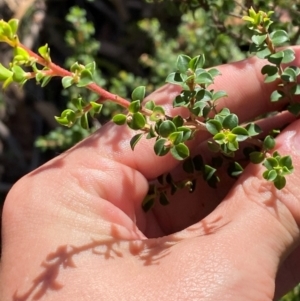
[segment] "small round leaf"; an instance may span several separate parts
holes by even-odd
[[[214,135],[215,135],[221,131],[222,129],[222,125],[219,121],[212,119],[213,120],[208,120],[206,123],[206,127],[208,131],[209,132]]]
[[[258,164],[263,162],[265,158],[265,155],[261,152],[253,151],[255,152],[250,153],[249,157],[251,162],[255,164]]]
[[[154,150],[155,154],[159,156],[163,156],[167,154],[170,150],[170,147],[165,145],[169,142],[167,141],[169,140],[165,139],[162,138],[157,140],[154,146]]]
[[[130,143],[131,148],[133,151],[136,145],[142,137],[143,135],[143,133],[139,133],[141,134],[137,134],[131,138]]]
[[[172,121],[168,120],[166,120],[161,123],[159,127],[159,135],[163,137],[167,137],[172,133],[176,131],[176,127],[174,123]]]
[[[126,123],[127,116],[123,114],[117,114],[113,116],[112,120],[115,124],[120,125],[122,125]]]
[[[289,39],[287,32],[283,30],[274,30],[270,35],[270,37],[275,47],[280,46],[286,42],[290,40]]]
[[[237,115],[233,114],[230,114],[224,118],[222,125],[224,128],[232,130],[234,128],[238,126],[238,119]]]
[[[189,155],[190,154],[189,149],[184,143],[180,143],[176,145],[174,145],[171,149],[171,153],[174,158],[178,160],[182,160],[186,159]]]
[[[177,59],[176,66],[179,71],[179,72],[184,73],[186,73],[189,68],[189,64],[191,60],[191,58],[189,56],[185,55],[179,55]]]
[[[276,143],[274,138],[271,136],[269,135],[265,137],[263,144],[264,149],[269,150],[270,150],[274,148]]]
[[[274,180],[274,184],[277,189],[280,190],[284,188],[286,184],[286,180],[284,176],[282,176],[278,175],[276,179]]]
[[[139,112],[133,114],[131,119],[129,122],[127,119],[127,123],[130,128],[134,130],[138,130],[144,128],[145,124],[146,124],[146,120],[144,116]]]
[[[135,88],[132,93],[131,97],[133,101],[139,100],[141,101],[145,98],[145,94],[146,90],[145,86],[140,86],[136,88]]]

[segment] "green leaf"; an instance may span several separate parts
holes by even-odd
[[[288,107],[288,111],[293,114],[293,115],[298,116],[298,115],[300,112],[300,103],[292,103],[294,104],[290,104]]]
[[[295,57],[295,52],[291,49],[285,49],[284,51],[283,49],[284,56],[282,60],[282,63],[286,64],[288,63],[292,63],[290,62],[294,61]]]
[[[1,40],[6,41],[7,39],[7,37],[10,41],[13,37],[12,30],[9,24],[3,20],[0,20],[0,35],[4,36],[4,39]]]
[[[196,96],[196,103],[202,101],[200,102],[205,102],[213,100],[213,96],[212,92],[205,89],[202,89],[198,90],[195,96]],[[193,94],[192,96],[194,96]]]
[[[96,102],[91,101],[90,104],[92,106],[92,110],[90,110],[90,114],[93,118],[95,115],[95,114],[99,114],[100,113],[103,106],[103,104],[100,104]]]
[[[159,106],[155,106],[153,109],[153,112],[151,116],[150,115],[150,120],[153,121],[157,121],[161,119],[164,119],[165,117],[165,109],[164,111],[163,107]]]
[[[267,37],[267,34],[256,34],[254,35],[253,35],[251,39],[252,39],[253,43],[257,44],[255,45],[260,45],[264,43]]]
[[[163,192],[162,191],[159,195],[159,203],[163,206],[165,206],[169,204],[170,203],[165,193]]]
[[[248,16],[244,16],[243,15],[242,20],[250,22],[251,24],[254,23],[254,18]]]
[[[117,114],[113,116],[112,120],[115,124],[120,125],[122,125],[126,123],[127,117],[126,115],[122,114]]]
[[[24,61],[24,63],[28,60],[30,56],[29,56],[28,52],[24,49],[20,47],[15,47],[14,50],[14,61]]]
[[[40,72],[38,72],[35,74],[35,78],[38,84],[40,81],[41,81],[44,76],[44,74]]]
[[[279,164],[276,158],[272,157],[269,157],[271,158],[267,158],[264,162],[263,164],[268,170],[272,170],[277,167],[278,167]]]
[[[140,134],[137,134],[131,138],[130,143],[131,148],[133,151],[136,145],[142,137],[143,135],[143,133],[138,133]]]
[[[270,55],[272,54],[270,50],[265,46],[259,46],[253,43],[250,46],[250,50],[249,48],[250,53],[256,53],[256,56],[261,59],[265,59],[266,58]]]
[[[155,202],[155,195],[147,195],[144,199],[142,203],[142,209],[146,212],[147,212],[154,206]]]
[[[203,117],[201,116],[206,116],[207,112],[207,110],[210,110],[211,108],[206,101],[197,101],[193,107],[189,109],[192,114],[196,116]]]
[[[12,35],[15,35],[17,33],[19,21],[18,19],[12,19],[8,21],[8,23],[11,29]]]
[[[223,133],[216,133],[218,134],[214,135],[213,139],[219,144],[221,144],[225,143],[226,139],[226,135]]]
[[[77,62],[75,62],[75,64],[74,62],[70,68],[70,70],[72,73],[76,73],[80,72],[79,73],[83,71],[85,68],[85,67]]]
[[[138,100],[142,101],[145,97],[146,90],[145,86],[140,86],[136,88],[133,91],[131,96],[132,100],[132,101],[136,101]]]
[[[233,128],[231,132],[236,135],[237,142],[238,141],[240,142],[246,140],[249,136],[249,135],[248,131],[244,128],[240,126],[236,126],[238,127]]]
[[[199,67],[202,68],[205,62],[205,56],[203,55],[199,55],[195,57],[190,60],[189,64],[189,68],[194,71]]]
[[[73,77],[69,76],[66,76],[62,78],[62,85],[64,89],[66,89],[71,86],[74,82],[74,81]]]
[[[145,119],[144,115],[139,112],[136,112],[138,113],[134,113],[131,117],[131,121],[130,119],[128,120],[127,118],[127,123],[130,128],[134,130],[136,130],[143,129],[146,123],[146,119]]]
[[[217,76],[221,75],[221,73],[218,69],[214,68],[212,68],[206,71],[213,77],[211,78],[215,78]]]
[[[263,142],[263,146],[265,150],[270,150],[274,148],[276,143],[274,138],[272,136],[268,135],[269,136],[266,136]]]
[[[182,142],[183,140],[183,132],[177,131],[172,133],[168,136],[168,140],[174,145],[176,145]]]
[[[214,135],[215,135],[221,131],[222,129],[222,124],[218,121],[214,119],[210,120],[209,119],[206,123],[206,127],[208,131],[209,132]]]
[[[175,116],[172,120],[172,121],[175,125],[177,127],[181,127],[184,123],[184,119],[179,115]]]
[[[213,78],[210,73],[202,69],[198,69],[197,68],[196,72],[195,83],[201,85],[209,85],[213,83]],[[201,71],[197,72],[199,70]]]
[[[80,97],[73,98],[71,101],[71,102],[74,106],[74,107],[80,111],[80,109],[81,111],[84,104],[82,97],[78,96]]]
[[[146,138],[147,139],[151,139],[157,136],[154,129],[153,125],[151,125],[147,135]]]
[[[160,136],[165,137],[167,137],[172,133],[176,131],[176,127],[174,123],[172,121],[168,120],[167,120],[165,121],[164,121],[160,124],[158,132]]]
[[[190,103],[191,99],[194,97],[195,93],[195,91],[189,91],[185,90],[180,93],[182,94],[177,95],[174,100],[173,103],[173,107],[187,107]]]
[[[234,152],[238,150],[239,149],[239,145],[237,141],[236,140],[232,140],[234,141],[231,141],[227,143],[227,147],[230,152]],[[227,154],[228,154],[228,151],[223,151]],[[222,149],[222,146],[221,147]]]
[[[269,181],[273,181],[275,180],[277,176],[277,172],[274,170],[266,170],[263,174],[263,178]]]
[[[179,72],[174,72],[172,73],[171,73],[167,76],[166,81],[166,82],[179,85],[182,85],[182,82],[183,84],[186,78],[182,76]]]
[[[279,190],[280,190],[284,188],[286,184],[286,180],[284,176],[282,176],[278,175],[274,181],[273,180],[275,187]]]
[[[41,56],[42,57],[48,62],[51,62],[50,53],[50,47],[49,49],[48,44],[45,44],[45,45],[38,48],[38,52]]]
[[[50,76],[44,76],[42,79],[41,87],[43,88],[44,87],[49,83],[52,77]]]
[[[165,145],[169,144],[167,139],[160,138],[162,139],[158,139],[155,144],[154,147],[155,154],[159,156],[163,156],[167,154],[170,150],[170,147]]]
[[[2,86],[3,89],[6,89],[13,81],[12,75],[11,77],[7,78],[4,82]]]
[[[213,92],[212,100],[215,101],[221,98],[226,97],[229,95],[224,91],[221,90],[216,92],[214,94]]]
[[[290,89],[290,93],[293,95],[300,95],[300,84],[297,84],[293,85],[294,86]]]
[[[276,66],[272,65],[266,65],[262,68],[261,73],[266,76],[264,81],[267,83],[272,82],[279,78],[278,68]]]
[[[69,127],[73,125],[76,120],[76,115],[74,111],[70,109],[67,109],[62,112],[60,117],[55,116],[56,121],[60,124]]]
[[[191,174],[193,174],[195,170],[195,169],[192,158],[190,157],[188,157],[183,163],[183,169],[186,173]]]
[[[255,136],[261,133],[262,131],[260,127],[256,124],[255,123],[251,123],[249,124],[244,128],[248,131],[248,135],[252,137],[253,136]]]
[[[178,127],[177,130],[178,131],[182,132],[183,136],[182,138],[182,142],[189,140],[194,136],[192,135],[193,133],[191,129],[185,126],[180,126],[182,127]]]
[[[216,169],[211,166],[207,165],[205,165],[204,168],[204,172],[203,176],[206,181],[210,180],[215,173],[216,171]]]
[[[275,47],[280,46],[282,46],[284,43],[289,41],[289,38],[287,32],[283,30],[276,30],[270,33],[270,37]]]
[[[292,162],[292,160],[290,156],[283,156],[285,157],[281,157],[280,161],[279,159],[279,164],[282,166],[286,167],[288,170],[292,171],[294,168]]]
[[[80,118],[80,123],[82,128],[85,129],[89,129],[88,116],[88,114],[87,113],[83,114]]]
[[[214,174],[208,181],[207,179],[207,184],[212,188],[216,189],[217,187],[217,185],[220,181],[219,177]]]
[[[284,52],[282,51],[278,51],[280,52],[277,52],[273,54],[272,54],[267,58],[269,62],[276,65],[280,65],[282,63],[284,56]]]
[[[255,151],[251,153],[250,153],[249,157],[251,162],[255,164],[258,164],[263,162],[265,158],[265,155],[261,152]]]
[[[26,73],[21,67],[16,65],[15,67],[14,65],[11,69],[13,73],[13,80],[18,83],[22,84],[23,81],[26,80]]]
[[[182,160],[186,159],[189,155],[190,154],[189,149],[184,143],[180,143],[176,145],[174,145],[171,149],[171,153],[174,158],[178,160]]]
[[[226,116],[223,121],[222,125],[224,128],[232,130],[234,128],[238,126],[238,119],[237,115],[233,114],[229,114],[231,115]]]
[[[90,84],[93,83],[94,79],[93,81],[93,76],[91,72],[92,71],[90,71],[86,69],[85,69],[81,72],[80,77],[80,79],[78,83],[76,84],[78,88],[79,87],[85,87]]]
[[[180,73],[186,73],[189,68],[189,64],[191,60],[191,58],[189,56],[185,55],[179,55],[177,59],[176,66]]]
[[[0,65],[0,81],[4,81],[13,76],[13,72],[6,68],[1,64]]]
[[[286,82],[296,82],[297,78],[297,76],[296,72],[293,67],[289,67],[285,68],[281,76],[281,79]]]
[[[89,64],[85,65],[85,69],[89,71],[90,71],[93,75],[96,69],[96,63],[94,62],[90,62],[92,63],[87,63]]]
[[[134,100],[136,101],[132,101],[129,106],[128,109],[130,113],[135,113],[139,112],[140,108],[141,110],[141,105],[140,100]]]
[[[232,177],[237,177],[241,174],[242,174],[244,169],[243,168],[238,162],[234,162],[230,163],[228,168],[227,170],[228,174]]]
[[[149,101],[145,104],[145,108],[152,111],[154,109],[155,105],[154,101],[151,100]]]
[[[271,101],[272,102],[276,102],[284,99],[285,97],[285,96],[284,92],[279,90],[274,90],[276,91],[273,91],[270,97]]]

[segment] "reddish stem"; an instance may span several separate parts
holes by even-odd
[[[50,69],[51,69],[53,76],[65,77],[66,76],[73,76],[73,74],[69,71],[51,62],[46,61],[46,60],[28,48],[24,45],[20,43],[17,45],[22,48],[27,51],[27,52],[31,57],[35,58],[37,63]],[[86,88],[92,91],[101,96],[97,101],[98,102],[102,102],[105,100],[111,100],[111,101],[120,105],[123,107],[128,108],[130,104],[131,103],[127,100],[119,96],[114,94],[107,91],[101,87],[94,83],[92,83],[88,85],[87,84]]]

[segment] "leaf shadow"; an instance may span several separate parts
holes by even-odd
[[[123,253],[129,251],[129,254],[142,261],[144,266],[158,264],[161,259],[169,254],[169,248],[172,244],[165,243],[164,247],[158,247],[158,241],[150,239],[126,241],[118,239],[118,229],[112,225],[112,238],[105,241],[103,239],[99,240],[92,239],[89,243],[84,244],[80,246],[68,245],[59,245],[55,251],[49,253],[41,264],[42,271],[32,280],[32,283],[29,289],[23,293],[15,292],[12,299],[14,301],[20,301],[35,300],[39,300],[44,297],[47,292],[55,290],[56,291],[63,289],[64,286],[58,279],[61,269],[70,269],[77,268],[74,257],[88,251],[91,251],[93,255],[102,256],[106,260],[125,257]]]

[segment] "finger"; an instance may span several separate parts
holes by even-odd
[[[201,176],[198,176],[192,193],[186,188],[181,189],[172,196],[168,190],[168,194],[170,205],[164,206],[157,202],[152,210],[153,210],[163,232],[167,234],[174,233],[196,223],[204,218],[218,206],[238,179],[228,175],[228,168],[232,162],[232,158],[223,158],[222,166],[218,169],[216,173],[220,180],[216,188],[211,188]],[[259,121],[259,125],[262,129],[264,133],[268,133],[272,128],[282,128],[296,119],[294,116],[287,111]],[[208,151],[207,142],[204,142],[197,147],[192,155],[201,154],[205,163],[212,164],[212,159],[216,158],[216,154]],[[235,154],[234,161],[239,162],[244,168],[249,164],[249,160],[244,157],[243,148],[250,145],[246,143],[246,145],[241,145],[240,150]],[[178,181],[186,179],[192,175],[185,174],[181,165],[172,171],[173,180]],[[145,233],[149,237],[153,237],[153,234]]]
[[[300,283],[300,260],[299,262],[300,254],[300,246],[298,246],[287,258],[282,264],[279,269],[278,274],[276,278],[276,285],[275,296],[274,300],[278,300],[280,298],[295,287],[297,285]]]
[[[299,245],[300,207],[300,188],[299,184],[300,170],[300,121],[294,121],[277,139],[276,150],[283,155],[291,155],[293,159],[295,172],[287,177],[286,187],[281,190],[277,190],[272,183],[266,181],[261,177],[264,170],[262,166],[250,164],[219,206],[211,214],[198,224],[201,233],[208,234],[210,227],[213,223],[219,238],[219,246],[225,253],[244,255],[234,259],[233,264],[253,273],[253,277],[264,276],[263,278],[269,280],[269,285],[275,285],[275,278],[278,268],[290,253],[294,249]],[[200,233],[189,231],[191,236]],[[299,277],[298,273],[294,273],[295,277]],[[251,286],[251,282],[246,285]]]
[[[238,115],[241,122],[249,121],[267,112],[275,111],[286,105],[286,102],[271,102],[270,99],[271,93],[278,88],[278,81],[270,83],[264,83],[264,77],[261,72],[262,67],[269,63],[265,60],[258,59],[257,56],[233,63],[224,65],[218,67],[222,75],[216,78],[214,86],[215,90],[225,90],[229,96],[219,101],[219,107],[228,107],[233,112]],[[299,45],[291,48],[295,51],[296,58],[292,63],[292,65],[299,66],[300,60],[300,49]]]
[[[270,102],[270,94],[278,87],[276,83],[265,84],[261,73],[261,69],[266,62],[255,57],[238,62],[224,65],[218,67],[222,74],[222,76],[217,77],[213,88],[216,90],[224,90],[228,93],[228,97],[219,101],[218,108],[227,107],[232,111],[239,115],[240,122],[247,121],[267,112],[276,110],[283,105]],[[142,173],[147,179],[151,179],[155,178],[159,175],[168,171],[176,166],[179,163],[169,155],[163,157],[159,157],[154,154],[153,147],[153,141],[142,139],[137,145],[134,152],[130,148],[129,142],[134,133],[125,127],[118,127],[112,124],[108,124],[92,137],[76,148],[76,152],[80,153],[80,149],[87,147],[97,149],[99,154],[102,156],[108,157],[121,163],[136,169]],[[181,89],[179,86],[171,85],[166,85],[150,95],[147,99],[151,99],[165,107],[166,111],[172,115],[182,113],[181,109],[172,109],[172,102]],[[210,136],[202,131],[191,144],[191,148],[205,140]],[[294,64],[300,64],[300,47],[294,47],[296,58]],[[187,113],[184,110],[183,114]]]

